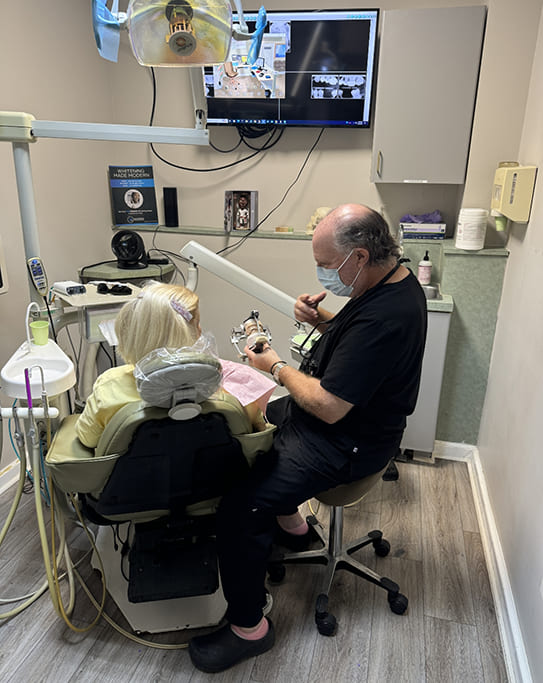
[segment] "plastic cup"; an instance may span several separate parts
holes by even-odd
[[[30,322],[30,329],[32,334],[33,340],[34,345],[46,345],[48,342],[48,331],[49,325],[48,321],[44,320],[39,320]]]

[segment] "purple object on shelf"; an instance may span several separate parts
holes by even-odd
[[[439,211],[436,210],[430,213],[418,215],[409,214],[405,214],[400,220],[401,223],[442,223],[442,217]]]

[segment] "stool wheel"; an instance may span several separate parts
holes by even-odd
[[[280,584],[285,579],[286,569],[284,564],[276,563],[268,563],[268,579],[270,583],[275,584]]]
[[[400,593],[396,593],[395,595],[389,594],[388,596],[388,600],[391,611],[396,614],[401,615],[405,613],[407,609],[408,605],[408,598],[404,595]]]
[[[317,598],[315,612],[315,621],[318,630],[321,635],[332,636],[335,634],[337,626],[337,621],[334,615],[330,614],[327,610],[328,604],[328,596],[322,592]]]
[[[331,614],[327,614],[322,617],[315,617],[317,628],[320,634],[326,636],[332,636],[335,634],[337,627],[337,621],[335,617]]]
[[[377,541],[373,541],[373,545],[375,553],[380,557],[384,557],[388,555],[390,551],[390,543],[385,539],[380,539]]]

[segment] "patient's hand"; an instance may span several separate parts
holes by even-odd
[[[265,420],[262,412],[258,406],[257,402],[252,402],[244,407],[245,410],[251,422],[252,427],[254,432],[265,431],[267,427],[267,424]]]

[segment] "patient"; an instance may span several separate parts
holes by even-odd
[[[115,330],[118,340],[118,350],[127,364],[108,369],[98,377],[84,409],[76,424],[76,433],[80,441],[89,448],[95,448],[107,424],[116,412],[128,403],[141,400],[133,373],[136,363],[155,349],[165,347],[172,348],[191,347],[201,335],[198,295],[182,286],[150,281],[137,297],[126,303],[121,309],[115,321]],[[263,410],[275,387],[274,382],[246,366],[228,361],[221,361],[224,367],[223,389],[240,400],[256,432],[266,428]],[[241,373],[244,377],[241,382],[235,377]],[[246,382],[248,372],[252,373]]]

